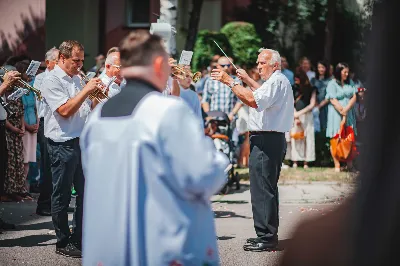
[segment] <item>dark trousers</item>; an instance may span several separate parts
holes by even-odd
[[[6,171],[7,161],[7,148],[5,130],[5,120],[1,120],[3,121],[0,121],[0,196],[4,195],[4,187]]]
[[[42,209],[46,209],[50,210],[51,206],[51,197],[53,188],[52,181],[51,164],[49,156],[46,137],[44,135],[44,119],[42,117],[40,121],[38,133],[38,141],[39,141],[41,157],[40,162],[40,182],[39,186],[40,190],[40,195],[37,202],[38,208]]]
[[[255,231],[258,237],[265,241],[269,241],[277,239],[278,228],[279,224],[279,216],[278,182],[282,164],[286,151],[286,142],[284,133],[272,132],[268,132],[261,134],[250,134],[250,154],[249,161],[250,183],[251,200]]]
[[[53,191],[51,199],[51,210],[53,223],[57,238],[57,247],[65,247],[69,241],[80,243],[82,238],[82,224],[83,208],[84,186],[85,182],[81,162],[81,153],[79,145],[79,138],[60,143],[53,142],[52,140],[48,139],[48,150],[51,163],[51,167],[53,186]],[[70,240],[70,233],[68,223],[68,215],[67,210],[69,206],[71,198],[71,189],[73,184],[77,193],[76,200],[76,206],[74,216],[76,226]]]

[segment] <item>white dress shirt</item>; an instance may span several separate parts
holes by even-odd
[[[294,119],[294,101],[292,87],[286,76],[282,74],[280,70],[278,70],[273,73],[269,79],[264,82],[260,88],[256,89],[253,93],[254,98],[258,107],[257,109],[253,108],[249,108],[249,114],[248,127],[249,131],[265,131],[288,132],[292,127]]]
[[[224,171],[229,163],[228,158],[214,148],[210,139],[206,137],[187,106],[175,97],[165,97],[157,92],[149,92],[138,104],[131,115],[120,117],[101,117],[102,103],[95,108],[82,133],[80,144],[82,152],[82,164],[85,177],[85,188],[83,230],[83,265],[96,265],[100,262],[104,265],[218,265],[219,261],[213,214],[209,198],[221,188],[226,180]],[[117,226],[119,230],[103,230]],[[197,241],[192,241],[195,235]]]
[[[121,89],[125,87],[127,82],[125,78],[122,79],[124,80],[122,80],[120,85],[119,86]],[[105,75],[106,77],[106,69],[104,69],[100,75],[98,76],[101,80]]]
[[[47,69],[43,72],[37,75],[34,82],[33,87],[41,91],[41,87],[43,83],[44,79],[48,74],[50,71],[46,68]],[[40,101],[36,96],[36,106],[39,119],[42,118],[44,118],[45,110],[45,104],[43,98]]]
[[[68,118],[62,117],[56,110],[70,99],[76,96],[82,89],[80,77],[76,76],[70,77],[58,66],[55,66],[54,70],[49,73],[44,80],[41,87],[41,91],[44,97],[44,101],[46,105],[44,117],[44,133],[47,138],[49,138],[55,142],[62,142],[79,137],[83,129],[87,117],[91,109],[91,101],[87,98],[77,112]]]
[[[110,98],[120,93],[121,89],[121,88],[117,83],[113,82],[112,83],[109,87],[109,91],[108,94],[109,98]],[[100,78],[103,83],[103,84],[107,86],[111,80],[111,78],[105,74],[106,75],[102,75]]]

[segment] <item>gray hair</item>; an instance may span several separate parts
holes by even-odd
[[[260,53],[264,51],[267,51],[271,53],[271,58],[269,63],[271,66],[275,64],[276,63],[278,63],[279,66],[281,66],[281,57],[278,51],[270,49],[262,48],[260,48],[258,52]]]
[[[109,54],[106,59],[105,63],[107,66],[107,64],[109,65],[113,65],[118,58],[120,58],[115,54],[118,52],[113,52]]]
[[[54,61],[58,59],[58,55],[59,51],[57,48],[54,47],[52,48],[46,52],[45,56],[45,60]]]

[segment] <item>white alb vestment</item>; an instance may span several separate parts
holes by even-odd
[[[214,222],[214,216],[210,203],[210,197],[222,187],[225,181],[224,170],[229,163],[226,156],[216,151],[211,140],[204,136],[197,119],[183,102],[173,98],[163,96],[158,92],[151,92],[146,95],[135,108],[132,115],[119,117],[101,117],[101,109],[108,103],[101,104],[95,108],[86,125],[80,139],[83,167],[86,180],[85,187],[83,230],[83,265],[204,265],[218,265],[219,261]]]

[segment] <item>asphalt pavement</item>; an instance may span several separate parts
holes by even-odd
[[[279,259],[297,224],[303,219],[307,219],[315,215],[324,215],[333,210],[353,190],[349,185],[325,182],[310,183],[306,182],[301,183],[297,182],[280,186],[280,215],[279,246],[277,250],[272,252],[245,252],[242,247],[248,237],[255,237],[253,225],[249,188],[248,183],[243,183],[240,191],[233,190],[227,195],[217,195],[212,198],[212,206],[215,213],[215,217],[221,265],[279,265]],[[36,202],[31,201],[16,203],[0,203],[0,217],[9,222],[17,224],[17,230],[0,233],[0,266],[12,266],[31,265],[44,266],[81,265],[81,259],[68,258],[55,254],[55,235],[50,217],[42,217],[35,214]],[[113,228],[106,228],[103,230],[113,230]],[[70,214],[70,222],[73,216]]]

